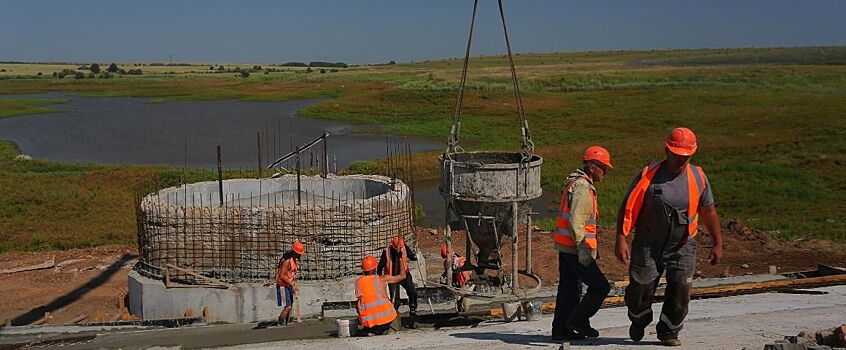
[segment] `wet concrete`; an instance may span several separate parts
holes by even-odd
[[[332,134],[328,143],[329,153],[337,156],[338,169],[348,166],[352,161],[385,157],[386,136],[362,135],[353,132],[350,125],[334,122],[296,117],[297,111],[323,100],[315,99],[280,102],[249,102],[233,100],[213,101],[178,101],[162,103],[149,103],[149,99],[128,97],[84,98],[62,92],[30,95],[0,95],[0,99],[29,98],[66,98],[70,102],[48,106],[64,112],[39,114],[0,119],[0,139],[15,141],[24,153],[36,158],[67,162],[88,162],[114,164],[155,164],[181,166],[187,161],[189,167],[216,167],[216,145],[221,145],[223,162],[230,167],[254,168],[257,164],[257,132],[261,131],[266,137],[262,142],[262,156],[264,164],[290,151],[292,142],[296,145],[311,141],[326,131]],[[417,139],[409,139],[414,152],[442,148],[440,143]],[[322,147],[316,149],[315,156],[322,152]],[[187,160],[184,154],[187,142]],[[306,164],[311,156],[306,154]]]

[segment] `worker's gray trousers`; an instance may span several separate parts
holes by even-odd
[[[687,314],[690,299],[691,283],[695,268],[697,241],[691,237],[686,243],[678,242],[664,242],[664,239],[650,239],[649,234],[637,234],[633,240],[631,253],[630,280],[625,292],[625,301],[628,308],[628,315],[634,327],[644,328],[650,324],[653,319],[652,308],[653,297],[662,274],[665,270],[667,283],[665,291],[664,302],[656,329],[659,339],[676,339],[683,326],[683,321]]]

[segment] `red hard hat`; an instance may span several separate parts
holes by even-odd
[[[591,146],[586,149],[584,153],[583,160],[584,161],[594,160],[610,168],[613,168],[610,158],[610,152],[606,149],[600,146]]]
[[[292,250],[296,253],[300,255],[303,255],[304,253],[304,244],[298,241],[295,241],[292,246]]]
[[[696,152],[697,148],[696,135],[689,129],[682,126],[671,131],[666,140],[666,147],[674,154],[682,156],[691,156]]]
[[[378,263],[375,257],[368,255],[363,259],[361,267],[363,272],[366,272],[371,271],[377,268]]]
[[[404,246],[404,239],[401,237],[397,236],[392,239],[391,243],[394,248],[399,249]]]
[[[448,250],[447,251],[447,247],[444,243],[441,248],[440,253],[442,257],[442,258],[446,258]]]

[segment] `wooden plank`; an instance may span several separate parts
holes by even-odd
[[[40,264],[26,266],[1,270],[0,269],[0,274],[9,274],[13,273],[29,271],[45,269],[52,268],[56,265],[55,262],[55,255],[51,259]]]

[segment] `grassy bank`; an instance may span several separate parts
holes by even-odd
[[[599,187],[602,223],[609,224],[632,177],[643,164],[662,154],[664,135],[680,124],[692,128],[700,139],[700,152],[693,158],[711,179],[722,217],[742,219],[746,224],[781,238],[806,237],[846,241],[846,78],[846,48],[793,48],[783,49],[641,51],[528,54],[517,56],[518,71],[525,94],[524,102],[538,153],[545,157],[543,184],[547,190],[559,188],[566,175],[579,165],[580,152],[589,144],[602,144],[611,150],[616,168]],[[389,132],[445,139],[451,122],[461,62],[455,59],[388,66],[363,66],[330,73],[281,72],[240,78],[219,76],[154,75],[114,79],[0,79],[0,93],[29,93],[53,91],[73,91],[93,96],[143,96],[165,101],[177,99],[217,99],[278,100],[330,96],[335,98],[300,111],[304,116],[379,126]],[[3,144],[0,163],[0,185],[14,189],[0,195],[0,238],[7,242],[4,249],[29,249],[40,240],[56,247],[132,242],[134,223],[130,190],[140,181],[160,176],[166,169],[148,167],[57,164],[39,161],[24,165],[11,160],[9,144]],[[466,149],[516,149],[519,145],[518,125],[504,57],[492,56],[472,60],[461,135]],[[421,177],[438,174],[435,154],[415,155],[415,170]],[[378,171],[380,162],[356,163],[357,170]],[[0,103],[0,116],[14,109]]]

